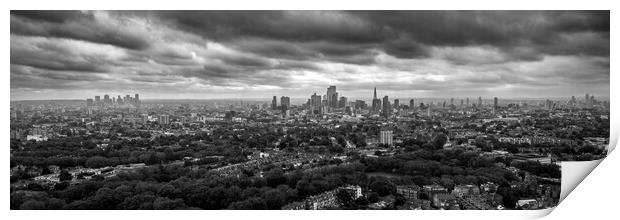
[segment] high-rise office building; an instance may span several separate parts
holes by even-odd
[[[469,107],[469,97],[467,97],[466,100],[466,106]]]
[[[86,106],[88,107],[92,107],[94,105],[93,101],[94,100],[89,98],[87,99],[86,100]]]
[[[110,98],[108,94],[106,94],[104,95],[104,99],[103,101],[105,105],[110,105],[111,103],[111,102]]]
[[[340,97],[339,101],[338,108],[343,108],[347,107],[348,103],[348,101],[347,97],[341,96],[343,97]]]
[[[394,99],[393,108],[396,109],[400,109],[400,106],[399,99]]]
[[[329,86],[327,89],[326,100],[327,98],[328,106],[332,108],[337,108],[338,106],[338,94],[336,91],[336,86]]]
[[[382,111],[385,118],[389,118],[391,115],[391,108],[388,96],[384,96],[382,103],[383,105]]]
[[[285,111],[289,109],[290,107],[290,97],[284,96],[282,96],[281,99],[281,107],[282,111]]]
[[[137,106],[141,104],[139,97],[139,94],[134,94],[134,104]]]
[[[272,109],[275,110],[277,109],[277,97],[275,96],[273,96],[272,103]]]
[[[380,131],[380,143],[386,145],[392,146],[393,144],[393,131],[389,130],[384,130]]]
[[[494,97],[493,108],[493,114],[495,114],[498,108],[498,98],[496,97]]]
[[[381,107],[381,100],[377,98],[377,93],[376,88],[375,86],[374,91],[372,103],[372,112],[374,113],[378,113],[380,111]]]
[[[316,94],[315,92],[311,97],[311,106],[317,107],[321,105],[322,102],[321,97],[321,96]]]
[[[482,99],[479,95],[478,102],[478,106],[476,107],[481,108],[482,106]]]
[[[415,104],[414,99],[410,99],[409,103],[410,109],[415,109]]]
[[[101,104],[100,96],[95,96],[95,100],[93,101],[95,101],[95,105],[100,106]]]
[[[373,99],[377,99],[377,91],[375,86],[374,88]]]

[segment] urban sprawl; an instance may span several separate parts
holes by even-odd
[[[139,95],[97,96],[83,100],[11,101],[11,202],[11,209],[325,209],[472,209],[481,210],[514,209],[542,209],[555,206],[559,201],[561,176],[561,161],[581,161],[599,159],[606,155],[609,138],[609,102],[596,100],[592,95],[551,99],[504,99],[500,97],[427,98],[392,99],[387,95],[379,96],[376,88],[369,93],[370,100],[350,100],[337,92],[336,86],[329,86],[325,94],[312,93],[307,100],[292,104],[290,96],[275,96],[261,100],[141,100]]]

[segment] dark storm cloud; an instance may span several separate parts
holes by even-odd
[[[94,72],[105,72],[109,71],[109,65],[112,61],[107,60],[103,55],[95,53],[91,54],[81,54],[73,44],[67,41],[49,41],[45,38],[16,36],[12,35],[11,40],[10,58],[11,64],[30,66],[41,69],[63,71]]]
[[[97,74],[87,74],[83,72],[78,72],[58,71],[47,69],[41,69],[29,66],[11,65],[11,87],[15,86],[19,88],[42,89],[58,89],[81,88],[87,88],[90,86],[83,82],[94,82],[101,83],[109,80],[107,78]]]
[[[297,41],[312,41],[323,40],[347,43],[361,43],[376,42],[384,39],[384,32],[381,27],[347,14],[328,11],[159,11],[155,12],[145,12],[151,15],[165,20],[172,21],[180,27],[189,31],[202,34],[210,38],[223,41],[247,36],[251,36],[274,39]]]
[[[570,42],[562,36],[566,34],[583,33],[593,33],[602,39],[609,38],[609,11],[588,12],[570,11],[347,11],[343,12],[333,11],[251,11],[185,11],[181,12],[165,11],[163,12],[137,12],[159,19],[183,29],[222,42],[232,42],[250,37],[277,40],[286,44],[273,44],[268,48],[255,45],[247,50],[268,56],[289,56],[293,58],[305,59],[314,57],[318,53],[334,56],[353,56],[345,48],[358,48],[357,52],[369,47],[383,51],[391,55],[402,58],[416,58],[429,56],[427,46],[453,46],[490,45],[498,47],[508,53],[513,52],[515,47],[525,46],[535,48],[530,55],[516,54],[513,58],[535,58],[539,54],[571,54],[576,52],[595,55],[608,55],[608,46],[558,48]],[[308,42],[321,42],[321,44],[313,44]],[[242,44],[239,48],[249,47]]]
[[[75,11],[11,11],[11,33],[35,36],[44,36],[64,38],[68,38],[112,45],[129,49],[143,49],[149,46],[147,41],[141,36],[120,29],[115,27],[111,27],[97,22],[92,13]]]
[[[351,12],[384,27],[389,30],[396,30],[402,42],[415,42],[415,45],[450,46],[491,45],[504,49],[509,53],[514,47],[525,46],[532,47],[538,53],[556,52],[554,54],[572,54],[577,52],[596,55],[607,55],[609,45],[597,45],[593,48],[588,47],[580,48],[567,48],[563,50],[555,50],[547,49],[567,46],[567,40],[562,38],[563,34],[586,33],[593,33],[603,39],[609,38],[609,11],[582,12],[576,11],[417,11],[413,12],[407,11],[393,11],[377,12],[372,11],[368,12]],[[407,47],[397,46],[398,50]],[[392,54],[398,56],[398,52]],[[412,47],[414,52],[416,47]]]
[[[223,91],[234,87],[234,91],[310,87],[331,83],[338,84],[339,88],[354,90],[375,85],[394,91],[479,91],[483,88],[536,88],[547,86],[563,86],[562,91],[571,86],[589,85],[609,86],[609,52],[610,32],[609,11],[11,11],[11,89],[40,89],[85,88],[101,86],[143,88],[160,85],[175,92],[183,90],[173,88],[184,87],[192,91],[212,89]],[[99,85],[88,80],[103,82]]]

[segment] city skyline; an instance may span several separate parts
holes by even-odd
[[[348,11],[257,11],[253,12],[189,11],[85,11],[11,11],[11,100],[83,99],[86,94],[144,94],[143,99],[268,99],[274,95],[295,99],[308,97],[313,93],[324,94],[327,85],[335,85],[351,101],[360,97],[371,97],[371,89],[377,87],[380,91],[379,97],[401,98],[416,97],[439,98],[479,97],[522,98],[568,97],[589,93],[601,99],[609,98],[609,11],[516,11],[508,12],[436,11],[370,12]]]
[[[604,160],[616,140],[612,137],[610,79],[610,11],[14,11],[10,11],[10,210],[412,210],[551,210],[559,204],[576,173],[563,166],[566,162],[594,162]]]

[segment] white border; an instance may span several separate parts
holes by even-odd
[[[207,10],[224,9],[295,9],[299,10],[318,9],[378,10],[395,9],[426,10],[430,9],[439,10],[468,9],[487,10],[612,10],[612,37],[619,23],[613,9],[618,9],[608,1],[595,0],[583,1],[546,1],[534,0],[504,1],[476,0],[460,1],[456,0],[410,1],[393,0],[371,1],[357,1],[315,0],[311,1],[269,0],[254,1],[250,0],[206,1],[192,1],[184,0],[166,1],[156,0],[141,1],[113,0],[99,1],[57,0],[51,1],[37,0],[3,2],[5,20],[2,24],[5,32],[3,36],[4,70],[10,70],[10,20],[9,9],[117,9],[148,10],[162,9],[166,10],[179,9]],[[5,217],[9,219],[84,219],[125,219],[129,218],[180,219],[292,219],[383,219],[406,218],[442,219],[499,219],[534,218],[546,215],[550,210],[530,212],[516,211],[328,211],[306,212],[271,211],[9,211],[9,190],[3,190],[2,206],[6,211]],[[604,161],[599,168],[594,170],[591,178],[587,178],[575,192],[568,196],[566,201],[562,202],[555,212],[549,217],[553,219],[579,217],[608,217],[616,215],[613,205],[619,197],[618,182],[618,155],[609,155],[614,161]],[[6,73],[1,75],[4,91],[2,95],[6,104],[2,109],[2,124],[6,125],[0,131],[4,141],[4,158],[8,158],[9,122],[9,108],[8,103],[10,99],[10,74]],[[618,102],[612,102],[611,130],[612,134],[611,143],[616,143],[618,139],[618,117],[614,117],[618,111]],[[0,175],[4,183],[8,184],[9,170],[5,168],[5,174]],[[611,74],[611,85],[619,85],[618,78]],[[611,59],[618,46],[612,40]],[[610,96],[613,101],[611,94],[618,94],[618,88],[612,87]],[[612,62],[611,69],[618,65]]]

